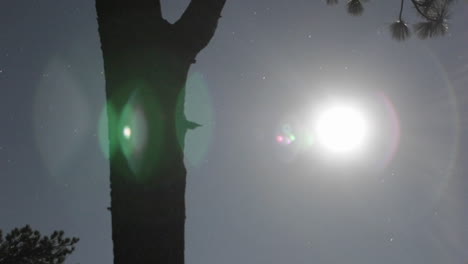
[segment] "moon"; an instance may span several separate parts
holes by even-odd
[[[315,125],[315,134],[318,144],[326,151],[332,154],[343,155],[351,155],[360,152],[363,148],[369,135],[369,123],[362,109],[352,104],[340,103],[334,103],[323,108],[319,113]]]

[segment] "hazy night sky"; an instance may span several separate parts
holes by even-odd
[[[362,17],[353,17],[346,14],[344,2],[333,8],[318,0],[228,0],[215,37],[192,67],[187,99],[187,116],[204,126],[187,136],[187,164],[188,170],[186,240],[186,264],[267,264],[408,263],[415,264],[466,263],[468,259],[468,112],[468,5],[462,0],[454,6],[449,36],[421,42],[415,36],[403,43],[391,40],[388,27],[397,17],[400,1],[369,1]],[[106,209],[110,203],[108,163],[101,149],[106,140],[100,139],[100,116],[105,103],[103,67],[93,0],[17,0],[0,2],[0,229],[6,230],[27,224],[46,233],[59,228],[81,240],[67,263],[112,263],[110,212]],[[363,103],[373,117],[374,133],[366,154],[347,162],[324,155],[315,145],[300,144],[312,118],[312,109],[329,95],[354,97]],[[165,0],[163,8],[167,19],[174,22],[190,0]],[[278,144],[274,139],[287,126],[299,140],[288,146]],[[409,4],[404,14],[408,22],[419,21]]]

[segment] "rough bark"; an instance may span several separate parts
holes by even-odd
[[[106,79],[106,95],[108,104],[110,155],[111,206],[114,250],[114,264],[138,264],[142,263],[175,264],[184,264],[184,239],[186,171],[183,161],[183,142],[185,134],[190,125],[185,118],[183,109],[184,87],[189,69],[199,51],[207,45],[213,36],[225,0],[193,0],[178,22],[171,24],[162,18],[159,0],[96,0],[96,6]],[[139,127],[148,135],[141,148],[126,151],[122,137],[122,118],[129,107],[143,113],[145,126]]]

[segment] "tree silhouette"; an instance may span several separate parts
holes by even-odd
[[[59,264],[64,263],[66,257],[74,251],[75,245],[79,240],[77,237],[69,238],[64,238],[64,231],[55,231],[49,236],[42,236],[39,231],[32,230],[28,224],[24,228],[16,228],[11,231],[4,238],[0,229],[0,264]]]
[[[448,30],[447,21],[449,17],[449,11],[450,5],[454,3],[454,0],[409,0],[415,10],[422,20],[414,25],[414,30],[419,38],[424,39],[445,35]],[[411,30],[403,18],[403,13],[405,5],[405,0],[401,0],[400,5],[400,11],[397,20],[390,25],[390,31],[393,38],[399,41],[407,39],[411,34]],[[352,15],[360,15],[364,12],[363,2],[367,2],[367,0],[350,0],[347,4],[348,12]],[[338,0],[327,0],[327,4],[334,5],[338,3]]]
[[[160,0],[96,0],[96,7],[106,83],[111,193],[112,234],[115,264],[141,263],[184,264],[184,238],[186,170],[183,158],[184,141],[187,130],[198,126],[186,119],[184,112],[185,84],[191,64],[195,63],[197,54],[208,45],[214,34],[226,0],[191,0],[187,8],[178,21],[172,24],[163,18]],[[416,33],[423,38],[441,35],[446,32],[445,21],[450,0],[410,0],[425,21],[416,25]],[[392,27],[393,37],[401,41],[409,36],[409,30],[401,17],[404,4],[403,0],[399,20]],[[363,1],[350,0],[347,5],[349,14],[360,15],[364,10]],[[337,4],[339,0],[327,0],[327,4]]]
[[[185,85],[190,65],[195,63],[197,54],[211,41],[226,0],[192,0],[178,21],[172,24],[163,19],[160,0],[96,0],[96,6],[106,82],[106,92],[108,121],[111,195],[112,235],[114,250],[114,264],[138,264],[142,263],[177,264],[184,263],[185,186],[186,182],[186,171],[183,159],[184,138],[187,130],[198,126],[186,119],[184,112]]]

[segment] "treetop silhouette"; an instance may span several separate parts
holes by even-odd
[[[28,225],[21,228],[14,228],[4,238],[1,229],[0,232],[0,264],[28,264],[32,263],[37,264],[61,264],[65,262],[66,257],[72,253],[75,249],[75,244],[80,240],[75,237],[69,238],[64,236],[64,231],[55,231],[49,236],[42,236],[39,231],[30,229],[32,228]]]

